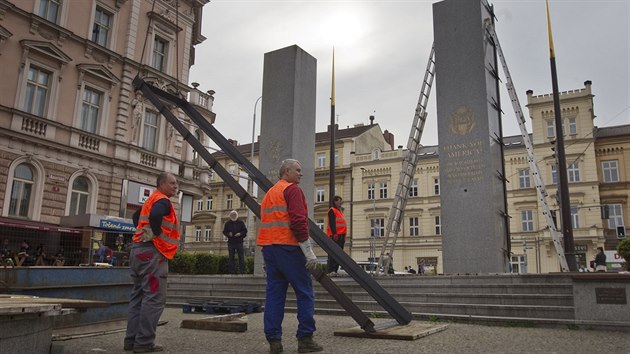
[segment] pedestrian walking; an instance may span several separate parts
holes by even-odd
[[[247,235],[247,229],[245,224],[243,221],[238,219],[238,213],[236,210],[232,210],[229,215],[229,220],[224,224],[223,234],[227,237],[229,258],[229,274],[235,274],[235,254],[238,254],[239,266],[239,274],[246,274],[245,265],[243,243],[244,239]]]
[[[347,232],[347,226],[345,216],[343,212],[343,199],[339,196],[333,196],[333,204],[328,213],[328,219],[326,231],[328,236],[343,250]],[[329,274],[336,275],[339,268],[339,264],[329,256],[327,265]]]

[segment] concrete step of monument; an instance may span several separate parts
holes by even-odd
[[[474,284],[380,284],[387,292],[406,293],[428,292],[435,293],[466,293],[489,294],[563,294],[567,295],[572,294],[572,285],[563,283],[559,284],[540,283],[524,284],[491,284],[478,283]],[[345,292],[357,292],[362,290],[361,286],[353,281],[341,281],[335,280],[335,283]],[[315,283],[315,290],[322,287]]]
[[[573,297],[569,295],[543,294],[490,294],[468,293],[457,293],[453,294],[449,293],[407,293],[389,292],[390,295],[400,302],[421,303],[455,303],[478,304],[517,305],[569,306],[573,306]],[[374,300],[371,296],[365,292],[344,292],[352,301],[365,301]],[[315,295],[317,299],[322,299],[333,300],[332,296],[324,291],[316,291]],[[288,297],[294,297],[292,293],[289,293]]]
[[[572,280],[571,276],[566,273],[554,273],[552,274],[485,274],[477,275],[473,274],[469,275],[438,275],[434,276],[432,275],[426,276],[410,275],[378,276],[374,277],[383,287],[393,283],[398,284],[448,284],[452,285],[461,284],[526,284],[551,283],[556,284],[560,283],[571,284]],[[345,275],[334,279],[352,278]]]
[[[479,304],[524,305],[565,306],[573,306],[573,297],[569,295],[543,294],[500,294],[466,293],[431,293],[389,292],[391,296],[400,302],[421,303],[456,303]],[[265,291],[258,290],[234,288],[232,289],[212,289],[197,287],[174,287],[168,289],[168,294],[173,296],[177,295],[197,297],[233,297],[237,294],[242,297],[255,298],[265,298]],[[369,301],[374,299],[369,294],[364,291],[352,292],[346,291],[345,294],[353,301]],[[322,289],[315,288],[315,297],[318,299],[333,300],[332,296]],[[294,298],[294,292],[288,291],[288,298]]]
[[[465,316],[490,316],[511,317],[534,318],[549,318],[574,319],[574,308],[571,306],[549,306],[527,305],[502,305],[480,304],[437,303],[410,303],[401,301],[400,304],[412,313],[427,313],[436,315],[447,314]],[[383,308],[375,301],[353,301],[363,312],[368,313],[383,311]],[[316,299],[315,309],[343,309],[335,300],[326,300]],[[295,299],[287,299],[287,306],[295,307],[296,303]]]

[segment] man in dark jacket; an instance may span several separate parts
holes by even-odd
[[[227,221],[224,227],[223,233],[228,239],[229,263],[229,270],[230,274],[235,274],[235,261],[234,257],[236,252],[238,253],[239,265],[239,271],[241,275],[246,273],[244,257],[243,241],[247,234],[247,228],[243,221],[238,219],[238,214],[236,210],[232,210],[229,215],[230,220]]]

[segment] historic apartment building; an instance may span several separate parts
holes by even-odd
[[[129,218],[154,188],[157,175],[165,170],[179,176],[183,220],[189,219],[193,196],[203,195],[209,173],[207,167],[194,159],[194,152],[143,96],[134,93],[131,83],[136,75],[168,91],[186,96],[212,122],[216,119],[212,109],[213,95],[188,86],[190,68],[194,63],[194,46],[206,40],[201,34],[202,8],[209,0],[22,0],[14,1],[0,0],[0,63],[3,73],[0,96],[0,230],[3,236],[10,236],[25,225],[32,231],[28,236],[35,239],[39,233],[48,233],[46,241],[51,248],[65,232],[78,229],[84,231],[79,248],[90,248],[90,238],[104,239],[109,243],[108,235],[133,231]],[[182,112],[172,107],[173,112],[193,131],[197,129]]]
[[[564,131],[572,217],[577,257],[582,267],[588,267],[588,262],[593,259],[597,247],[613,250],[618,242],[616,230],[628,217],[627,204],[630,188],[630,125],[601,128],[594,127],[593,95],[590,81],[586,81],[584,88],[560,94]],[[346,215],[350,222],[345,251],[356,261],[367,261],[380,256],[382,240],[398,182],[403,160],[408,151],[401,148],[393,149],[393,138],[383,134],[377,125],[339,130],[335,189],[345,200]],[[512,270],[518,273],[542,273],[561,271],[549,231],[538,200],[522,136],[504,137],[504,152],[511,234]],[[407,266],[415,267],[423,259],[429,271],[442,272],[442,237],[449,237],[442,234],[438,146],[426,146],[422,148],[393,257],[394,269],[401,270]],[[551,94],[535,95],[528,90],[527,102],[532,128],[530,133],[537,162],[549,195],[547,199],[551,210],[558,210],[556,162],[552,143],[555,138],[553,103]],[[189,249],[226,253],[226,248],[221,231],[229,211],[235,207],[244,219],[248,213],[219,179],[211,183],[212,196],[199,200],[193,218],[197,236]],[[317,133],[315,157],[314,221],[323,226],[328,208],[328,133]],[[252,244],[256,234],[255,223],[250,222],[249,238]],[[238,146],[248,157],[251,145]],[[217,153],[223,164],[230,165],[224,154]],[[238,176],[238,166],[232,165],[232,172]],[[473,208],[485,207],[483,201],[479,201]],[[325,260],[325,253],[318,249],[317,255]]]

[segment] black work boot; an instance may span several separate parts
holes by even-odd
[[[323,351],[323,347],[315,342],[312,337],[313,336],[307,336],[298,339],[298,351],[299,353],[303,353],[318,352]]]
[[[282,353],[283,351],[283,346],[281,340],[272,340],[270,341],[269,342],[270,348],[269,353],[272,354]]]

